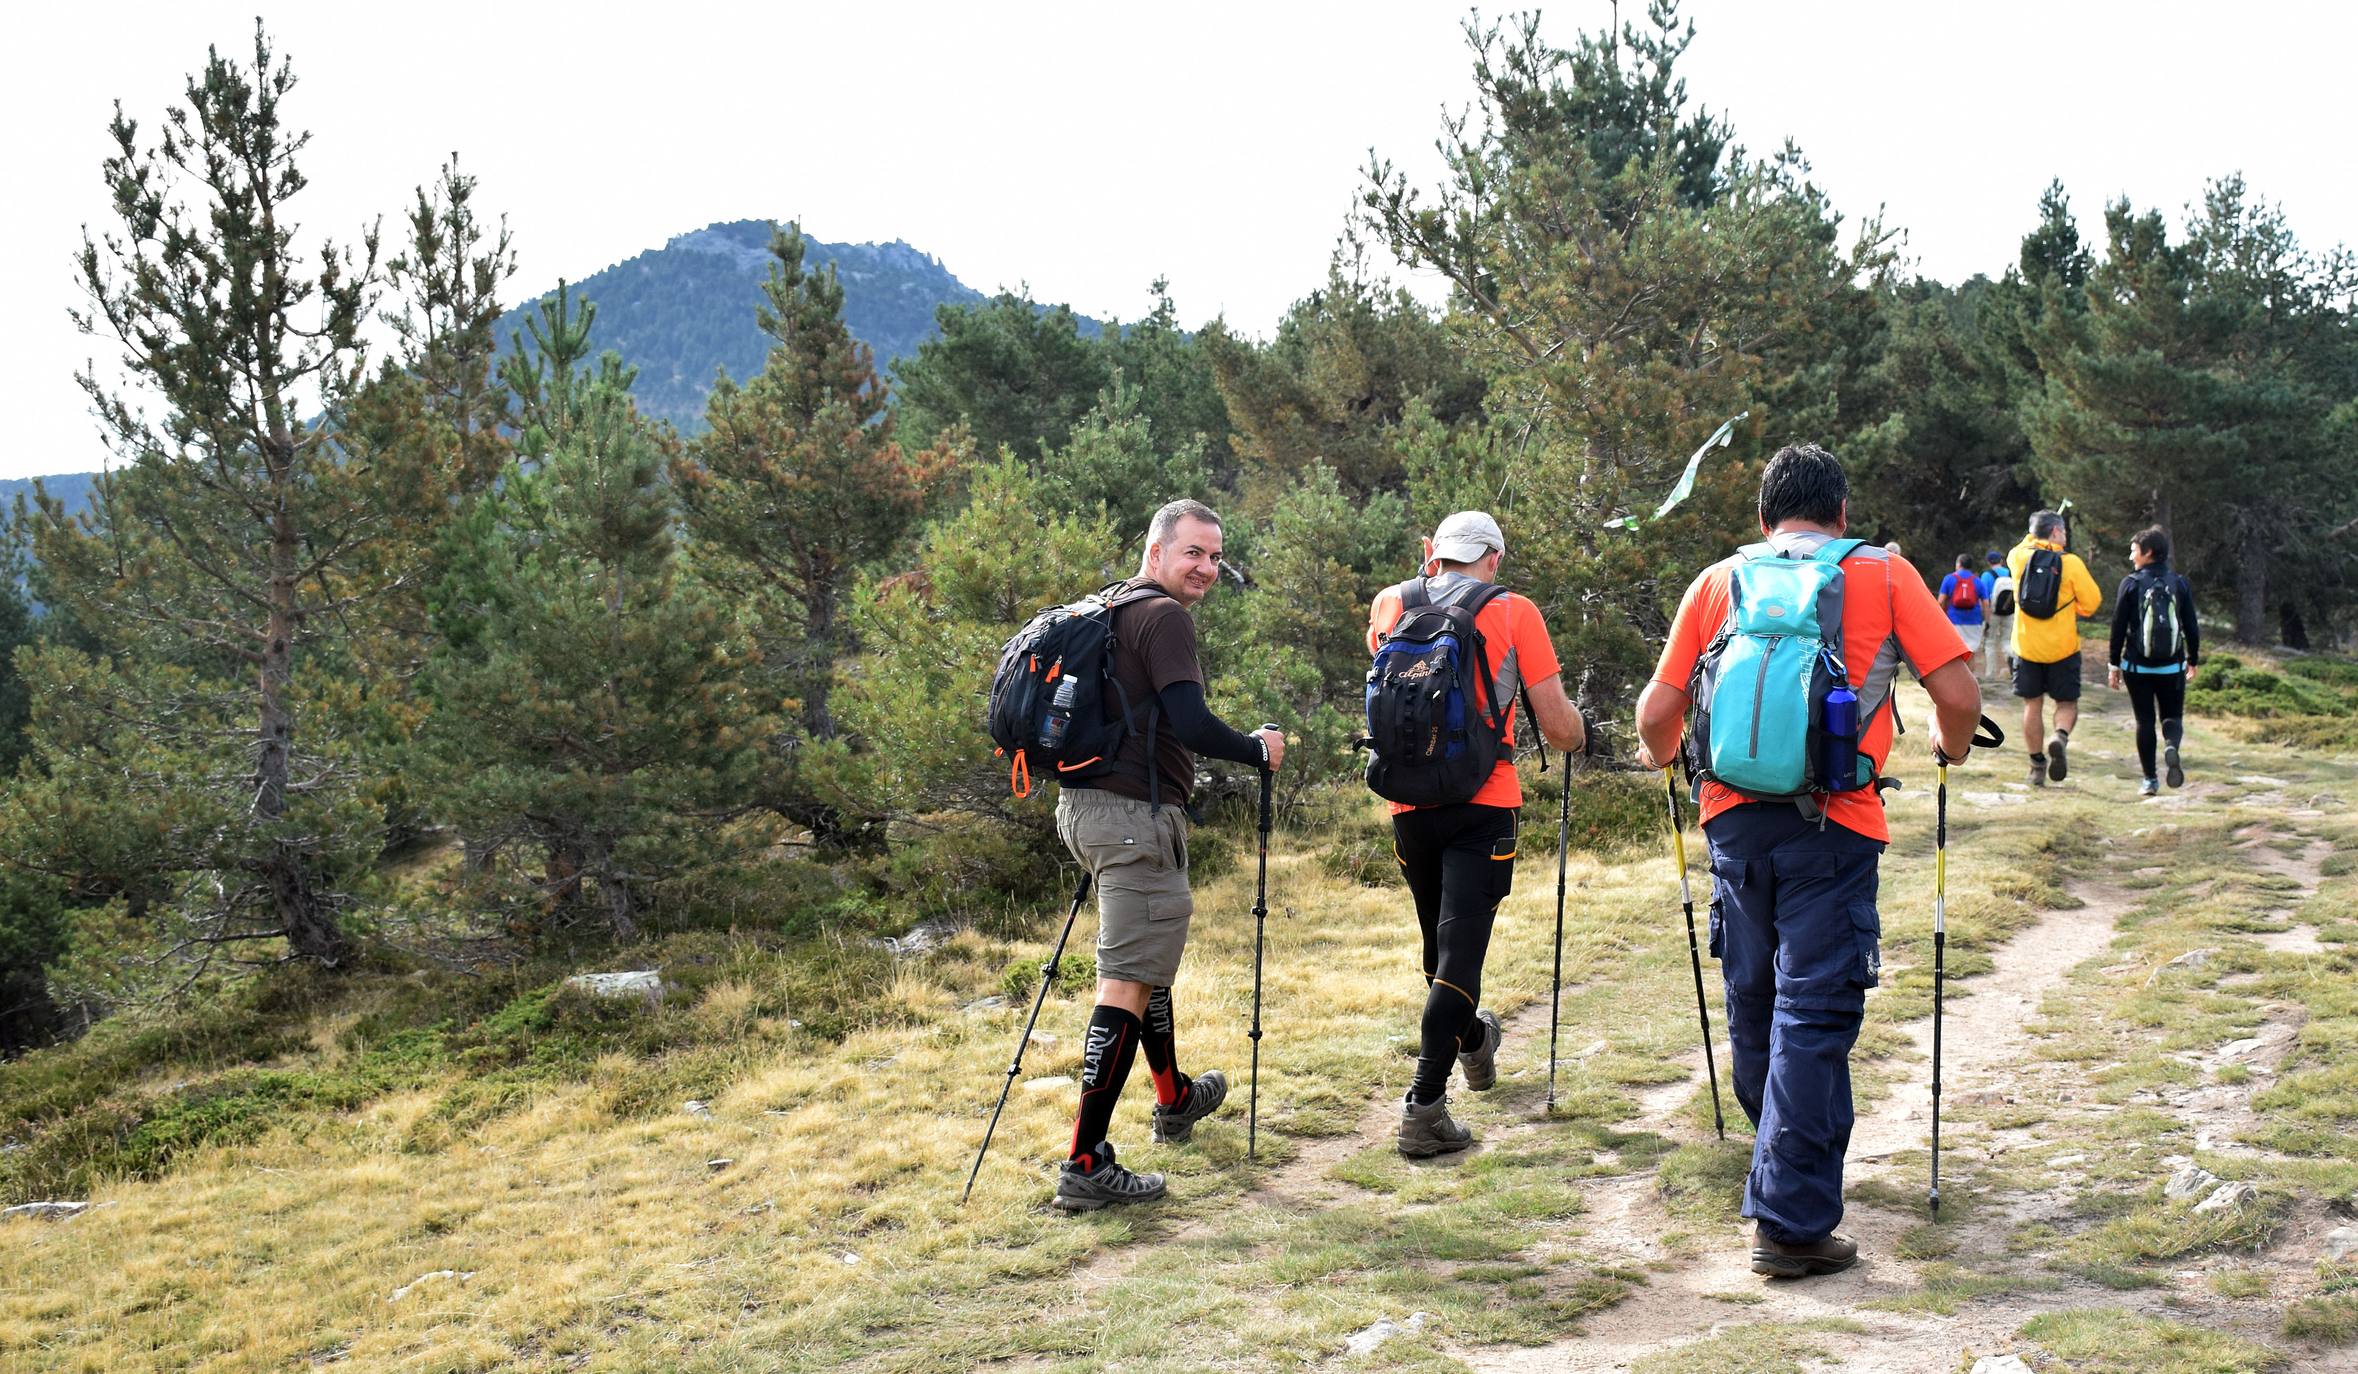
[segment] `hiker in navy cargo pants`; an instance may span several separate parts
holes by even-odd
[[[1698,800],[1713,876],[1709,949],[1721,961],[1736,1095],[1757,1132],[1741,1213],[1757,1222],[1750,1255],[1753,1272],[1780,1279],[1838,1272],[1857,1262],[1857,1245],[1834,1231],[1843,1216],[1843,1167],[1854,1119],[1848,1058],[1862,1024],[1866,992],[1879,976],[1878,865],[1890,836],[1880,791],[1871,785],[1755,798],[1703,771]],[[1951,764],[1964,761],[1982,703],[1967,649],[1918,572],[1882,549],[1864,545],[1835,553],[1841,573],[1840,666],[1855,697],[1859,732],[1855,748],[1881,777],[1894,738],[1888,695],[1901,665],[1914,669],[1932,700],[1931,747]],[[1835,456],[1813,445],[1781,450],[1763,471],[1759,520],[1768,545],[1704,570],[1687,589],[1657,667],[1637,706],[1641,764],[1657,769],[1678,756],[1700,664],[1725,644],[1735,602],[1731,587],[1738,565],[1815,558],[1847,529],[1847,482]],[[1807,685],[1761,674],[1757,690],[1791,693]]]
[[[1738,805],[1706,826],[1714,883],[1710,919],[1711,953],[1722,961],[1734,1091],[1744,1112],[1756,1125],[1756,1146],[1743,1209],[1774,1239],[1787,1243],[1817,1240],[1833,1231],[1843,1215],[1842,1166],[1854,1120],[1848,1057],[1862,1025],[1865,991],[1879,975],[1878,858],[1885,846],[1838,825],[1821,826],[1792,805]]]

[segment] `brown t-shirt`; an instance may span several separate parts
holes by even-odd
[[[1123,607],[1115,612],[1112,675],[1128,698],[1134,724],[1143,732],[1148,709],[1155,706],[1161,689],[1175,682],[1203,683],[1196,632],[1187,608],[1165,595]],[[1175,736],[1158,712],[1155,721],[1155,759],[1160,778],[1159,803],[1181,805],[1189,799],[1195,777],[1195,756]],[[1127,739],[1115,757],[1129,766],[1087,779],[1086,785],[1140,801],[1149,800],[1148,780],[1135,764],[1142,739]],[[1151,579],[1137,578],[1125,583],[1114,595],[1152,586]],[[1108,712],[1119,708],[1109,700]]]

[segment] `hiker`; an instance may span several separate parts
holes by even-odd
[[[1900,541],[1895,539],[1883,544],[1884,551],[1890,558],[1897,559],[1904,557],[1904,552]]]
[[[2003,553],[1993,549],[1986,552],[1986,565],[1979,578],[1979,590],[1987,619],[1984,639],[1985,661],[1977,664],[1979,670],[1993,676],[2010,676],[2012,660],[2010,649],[2015,619],[2015,584]]]
[[[2158,525],[2132,535],[2129,550],[2134,569],[2117,589],[2109,652],[2109,685],[2118,691],[2125,683],[2136,719],[2136,746],[2142,774],[2140,796],[2151,797],[2160,792],[2156,771],[2156,723],[2163,741],[2162,761],[2170,788],[2179,788],[2184,780],[2180,753],[2184,696],[2199,663],[2199,625],[2189,581],[2170,567],[2171,540]]]
[[[1155,1087],[1152,1139],[1173,1144],[1189,1140],[1195,1123],[1219,1107],[1228,1090],[1224,1075],[1214,1069],[1192,1079],[1177,1068],[1172,991],[1192,916],[1184,815],[1199,754],[1276,772],[1285,742],[1275,729],[1241,735],[1207,709],[1192,610],[1220,576],[1224,531],[1218,515],[1200,502],[1179,499],[1155,512],[1138,574],[1115,589],[1113,679],[1146,722],[1116,750],[1123,768],[1062,784],[1056,811],[1057,834],[1094,878],[1098,900],[1097,997],[1086,1031],[1079,1107],[1068,1159],[1058,1173],[1053,1204],[1071,1212],[1159,1198],[1166,1189],[1162,1175],[1135,1173],[1118,1163],[1108,1135],[1116,1102],[1141,1046]]]
[[[2027,535],[2008,555],[2007,566],[2013,576],[2016,619],[2012,638],[2014,695],[2024,701],[2024,738],[2030,759],[2029,783],[2035,788],[2067,778],[2069,735],[2077,719],[2081,682],[2079,618],[2093,616],[2101,604],[2101,592],[2079,555],[2067,552],[2068,529],[2059,511],[2039,510],[2030,517]],[[2050,697],[2055,705],[2053,734],[2042,738],[2043,705]]]
[[[1467,780],[1466,799],[1421,805],[1391,801],[1395,854],[1411,892],[1422,937],[1422,972],[1427,988],[1415,1071],[1403,1102],[1396,1138],[1400,1154],[1417,1159],[1466,1149],[1475,1137],[1448,1114],[1446,1092],[1452,1064],[1459,1067],[1470,1092],[1492,1088],[1503,1030],[1496,1014],[1479,1006],[1483,967],[1497,906],[1511,891],[1522,791],[1511,753],[1517,693],[1529,702],[1540,735],[1568,755],[1584,749],[1585,724],[1563,689],[1560,666],[1542,615],[1531,601],[1496,585],[1505,545],[1497,522],[1485,512],[1465,511],[1448,516],[1427,541],[1419,576],[1380,592],[1371,606],[1367,639],[1371,653],[1379,653],[1408,612],[1430,606],[1471,608],[1475,641],[1469,660],[1480,664],[1467,709],[1469,732],[1494,724],[1501,746],[1487,775]],[[1379,792],[1378,769],[1392,767],[1379,737],[1369,779]],[[1380,655],[1370,688],[1371,708],[1384,661]]]
[[[1969,668],[1977,659],[1984,640],[1985,620],[1979,577],[1972,569],[1970,555],[1960,554],[1954,559],[1954,570],[1944,577],[1937,594],[1948,618],[1968,652]]]
[[[1637,712],[1641,765],[1660,769],[1679,755],[1691,704],[1699,727],[1687,743],[1714,880],[1708,947],[1722,965],[1735,1094],[1757,1131],[1741,1214],[1755,1220],[1752,1270],[1780,1278],[1832,1273],[1856,1263],[1857,1245],[1834,1231],[1843,1216],[1843,1164],[1854,1119],[1848,1057],[1862,1024],[1865,990],[1878,982],[1880,921],[1875,906],[1880,855],[1890,839],[1878,781],[1894,737],[1889,692],[1901,662],[1916,672],[1934,702],[1930,747],[1951,764],[1965,759],[1982,701],[1964,646],[1920,576],[1876,547],[1846,537],[1848,484],[1839,460],[1819,445],[1781,449],[1762,473],[1758,518],[1767,539],[1701,572],[1688,588]],[[1760,763],[1802,782],[1797,792],[1742,791],[1720,776],[1756,778],[1725,761],[1750,748]],[[1837,714],[1853,713],[1855,742],[1825,750]],[[1805,604],[1776,592],[1828,583]],[[1839,600],[1840,631],[1817,623]],[[1821,663],[1826,685],[1805,687]],[[1761,695],[1750,682],[1779,684]]]

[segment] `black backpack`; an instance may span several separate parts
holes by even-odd
[[[1366,770],[1367,785],[1378,795],[1406,805],[1426,806],[1468,801],[1481,789],[1512,745],[1504,738],[1507,705],[1494,700],[1487,715],[1476,702],[1475,682],[1496,697],[1485,643],[1475,621],[1480,610],[1505,589],[1470,578],[1435,602],[1422,577],[1399,585],[1403,613],[1376,650],[1365,688],[1368,737],[1360,743],[1372,751]]]
[[[2064,568],[2063,555],[2055,550],[2040,548],[2032,551],[2017,586],[2017,601],[2021,612],[2029,617],[2043,619],[2056,615],[2060,609]]]
[[[1030,795],[1033,775],[1065,782],[1102,776],[1124,766],[1118,759],[1131,735],[1144,735],[1147,747],[1126,766],[1145,769],[1150,795],[1158,790],[1152,748],[1159,705],[1151,701],[1137,711],[1112,673],[1114,612],[1123,607],[1169,595],[1157,586],[1120,592],[1118,582],[1073,603],[1043,608],[1004,646],[991,685],[986,725],[998,756],[1010,758],[1010,789],[1018,798]]]
[[[2177,577],[2171,573],[2149,568],[2139,571],[2136,579],[2138,603],[2133,612],[2133,633],[2137,661],[2148,666],[2159,666],[2175,663],[2184,656],[2184,636],[2178,613],[2176,593]]]

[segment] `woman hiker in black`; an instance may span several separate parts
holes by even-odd
[[[2199,632],[2194,601],[2188,579],[2169,568],[2170,539],[2160,527],[2151,527],[2131,537],[2130,554],[2136,569],[2121,583],[2115,603],[2110,648],[2110,686],[2119,690],[2125,683],[2136,718],[2136,745],[2142,773],[2140,796],[2157,796],[2156,756],[2156,721],[2163,740],[2162,762],[2172,789],[2184,783],[2180,754],[2184,695],[2199,661]]]

